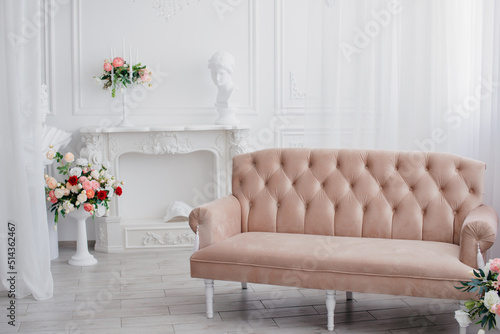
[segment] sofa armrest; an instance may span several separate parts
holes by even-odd
[[[237,198],[232,195],[218,199],[193,209],[189,216],[189,223],[192,230],[196,233],[197,229],[199,234],[199,249],[203,248],[211,244],[228,238],[241,232],[241,207]]]
[[[460,238],[460,253],[459,257],[460,261],[474,268],[477,268],[477,246],[478,242],[484,258],[485,252],[492,246],[496,238],[498,221],[498,215],[492,207],[487,205],[482,205],[470,211],[466,217],[462,226]]]

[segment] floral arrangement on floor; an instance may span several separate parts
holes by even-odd
[[[98,83],[103,83],[103,89],[107,90],[111,88],[113,99],[116,95],[116,88],[121,86],[121,92],[123,93],[126,87],[138,84],[148,83],[148,86],[151,86],[152,74],[146,65],[139,63],[135,65],[128,64],[122,57],[115,57],[112,61],[105,59],[103,67],[104,73],[100,76],[95,78]]]
[[[500,286],[500,258],[490,260],[482,269],[475,269],[470,273],[473,277],[470,281],[464,282],[460,282],[462,286],[455,288],[468,292],[478,292],[478,300],[472,299],[464,303],[469,316],[472,320],[479,316],[480,320],[475,324],[481,324],[482,329],[488,326],[488,330],[496,327],[496,316],[500,316],[500,298],[499,294]]]
[[[63,182],[58,182],[55,177],[45,175],[47,201],[52,203],[50,211],[54,212],[55,216],[54,220],[56,229],[60,213],[63,217],[72,211],[81,207],[86,211],[94,218],[99,209],[109,209],[109,201],[115,194],[118,196],[122,195],[122,185],[125,183],[117,181],[114,176],[108,174],[109,163],[94,166],[83,158],[75,159],[74,155],[70,152],[66,153],[64,156],[60,153],[50,149],[47,153],[47,159],[51,160],[55,159],[61,166],[57,167],[58,173],[66,176]],[[76,166],[71,167],[74,161]]]

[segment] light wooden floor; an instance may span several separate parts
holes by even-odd
[[[66,264],[75,249],[65,248],[60,250],[60,257],[52,262],[52,270],[54,278],[54,298],[40,303],[28,297],[17,301],[16,328],[7,325],[6,310],[8,300],[4,291],[0,296],[1,308],[0,333],[90,333],[94,334],[135,333],[218,333],[285,333],[333,333],[326,330],[326,310],[323,291],[250,284],[248,290],[242,290],[239,283],[216,281],[215,290],[214,318],[209,320],[205,316],[204,285],[202,280],[189,278],[189,250],[168,250],[121,254],[94,253],[99,263],[90,267],[74,267]],[[354,293],[354,301],[345,302],[345,293],[338,292],[335,316],[335,333],[384,333],[388,334],[439,333],[459,333],[459,328],[453,316],[458,304],[454,301],[441,301],[428,299]],[[479,326],[469,326],[467,333],[477,333]]]

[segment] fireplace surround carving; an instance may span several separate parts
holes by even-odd
[[[114,127],[109,128],[87,127],[80,129],[83,145],[79,155],[86,158],[94,164],[99,164],[105,161],[110,162],[113,174],[120,180],[120,156],[127,153],[141,153],[149,155],[184,154],[200,151],[207,151],[214,155],[214,179],[217,197],[224,196],[230,192],[231,179],[231,161],[233,156],[250,150],[248,142],[249,127],[245,125],[176,125],[174,126],[138,126],[123,128]],[[120,207],[120,198],[113,197],[109,211],[105,217],[97,218],[95,222],[96,236],[95,250],[105,252],[118,252],[135,249],[175,247],[183,247],[192,245],[194,237],[186,221],[165,223],[160,220],[143,220],[122,218]]]

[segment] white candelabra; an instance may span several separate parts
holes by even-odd
[[[116,125],[119,127],[129,127],[134,126],[127,118],[128,111],[126,105],[126,101],[125,97],[126,95],[127,87],[122,87],[120,91],[121,91],[122,108],[122,120]],[[128,69],[130,85],[128,86],[133,86],[133,68],[134,60],[132,56],[132,47],[130,44],[129,49],[129,69]],[[111,63],[116,56],[116,52],[114,48],[115,47],[111,47]],[[122,51],[123,59],[125,56],[125,40],[126,39],[122,38]],[[114,66],[112,66],[111,72],[112,88],[115,84],[114,79]],[[138,64],[138,49],[136,49],[136,54],[135,63]]]

